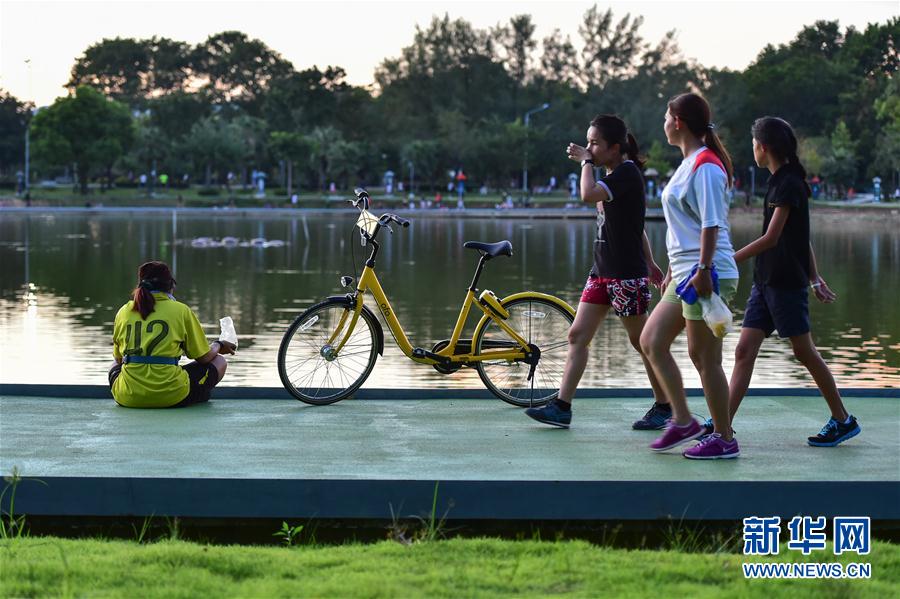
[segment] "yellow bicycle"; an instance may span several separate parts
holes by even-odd
[[[363,300],[367,292],[371,294],[402,352],[414,362],[430,365],[443,374],[451,374],[464,367],[474,367],[487,388],[500,399],[520,407],[543,405],[557,396],[568,351],[568,331],[574,319],[574,310],[568,303],[554,296],[530,291],[516,293],[500,299],[490,290],[478,292],[477,285],[486,263],[495,257],[512,255],[512,244],[506,240],[495,243],[465,242],[464,247],[477,251],[480,256],[451,337],[436,343],[429,349],[412,347],[375,273],[376,258],[379,250],[378,232],[394,223],[406,229],[410,221],[389,212],[377,218],[369,210],[369,196],[364,189],[356,189],[356,199],[350,202],[361,211],[356,225],[365,244],[371,251],[354,292],[339,296],[332,296],[306,310],[290,326],[283,338],[278,353],[279,376],[286,389],[299,400],[314,405],[330,404],[351,396],[367,379],[384,347],[384,333],[379,321]],[[472,305],[483,313],[470,340],[460,338]],[[354,282],[353,277],[343,276],[340,284],[349,289]]]

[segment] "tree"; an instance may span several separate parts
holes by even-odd
[[[117,38],[105,39],[88,47],[83,56],[78,59],[73,67],[67,87],[73,90],[80,86],[89,86],[99,91],[106,96],[132,105],[144,94],[142,77],[150,68],[150,61],[149,49],[144,41],[131,38]]]
[[[192,158],[196,167],[203,167],[205,171],[205,183],[208,187],[212,181],[212,172],[218,172],[220,178],[224,178],[224,173],[242,163],[253,151],[249,148],[243,131],[240,125],[234,121],[230,121],[218,116],[213,116],[202,120],[195,124],[183,142],[184,147]]]
[[[823,172],[827,179],[837,185],[838,189],[842,192],[845,188],[853,185],[857,177],[857,163],[856,145],[851,138],[849,130],[845,122],[840,120],[830,138],[830,153],[823,163]]]
[[[72,91],[82,85],[93,87],[107,96],[125,103],[134,108],[143,108],[149,98],[156,97],[184,89],[193,72],[191,61],[191,48],[189,44],[164,38],[138,39],[118,38],[105,39],[88,47],[82,56],[77,59],[72,69],[67,87]]]
[[[328,146],[328,173],[331,178],[337,181],[339,188],[348,189],[353,185],[359,176],[366,153],[361,144],[349,142],[343,139],[336,139]]]
[[[143,173],[150,172],[155,169],[159,172],[168,171],[166,161],[172,156],[174,149],[173,140],[156,127],[148,116],[144,115],[135,119],[135,140],[129,153],[125,159],[125,165],[129,168]]]
[[[326,186],[326,177],[330,172],[331,168],[330,163],[331,159],[336,154],[331,150],[334,144],[343,140],[340,132],[331,127],[317,127],[308,135],[307,140],[309,143],[309,165],[317,172],[318,186],[318,190],[324,190]]]
[[[287,166],[287,196],[291,198],[293,187],[293,167],[294,163],[302,161],[310,155],[311,144],[309,140],[299,133],[293,132],[275,131],[270,134],[268,147],[270,151],[276,159],[283,160]]]
[[[583,72],[583,82],[585,86],[602,88],[610,79],[623,77],[633,72],[635,64],[644,46],[644,42],[638,31],[643,22],[643,16],[638,16],[632,19],[630,14],[626,14],[617,24],[613,25],[613,14],[611,8],[602,14],[594,4],[584,15],[583,22],[579,27],[579,32],[584,42],[582,52]]]
[[[31,105],[20,101],[14,96],[4,90],[0,89],[0,173],[6,173],[8,168],[24,163],[24,142],[25,132],[31,113]]]
[[[128,107],[121,103],[106,98],[99,92],[90,87],[82,86],[76,89],[74,96],[60,98],[51,106],[35,115],[32,126],[35,158],[51,165],[76,163],[81,194],[87,194],[88,179],[93,168],[104,167],[108,173],[115,161],[126,152],[134,138],[134,128]]]
[[[900,78],[893,77],[881,97],[875,103],[875,110],[881,126],[878,136],[873,164],[874,175],[885,174],[884,180],[890,174],[895,187],[900,184],[896,179],[900,172]]]
[[[440,142],[431,138],[430,140],[415,140],[405,145],[402,149],[400,154],[402,162],[406,165],[413,163],[418,179],[427,181],[430,189],[434,189],[435,182],[440,175],[443,149]]]
[[[220,103],[235,103],[241,106],[250,114],[256,116],[260,114],[265,92],[273,80],[289,76],[293,71],[293,65],[259,40],[250,38],[244,33],[237,31],[225,31],[211,36],[195,48],[192,61],[198,77],[208,79],[206,89],[214,101]]]
[[[672,170],[672,163],[670,159],[670,154],[666,152],[662,144],[659,140],[654,140],[647,153],[645,165],[647,169],[655,169],[660,177],[667,177],[670,170]]]
[[[340,130],[345,137],[359,139],[374,135],[378,128],[377,122],[371,114],[375,99],[365,90],[346,83],[346,72],[340,67],[330,66],[322,70],[314,66],[301,72],[273,81],[265,97],[262,114],[271,129],[281,131],[308,131],[318,126],[331,126]]]
[[[823,136],[815,136],[817,137],[803,138],[798,139],[798,156],[805,169],[810,177],[822,174],[824,165],[830,151],[830,142],[828,138]]]
[[[575,49],[568,34],[563,40],[560,29],[555,29],[551,35],[543,39],[542,44],[543,52],[541,58],[541,66],[540,75],[547,81],[553,81],[569,87],[577,86],[579,76],[578,67],[578,61]]]
[[[176,91],[169,94],[149,99],[146,104],[151,124],[172,141],[176,141],[186,135],[197,122],[209,116],[212,112],[209,100],[204,93],[191,93],[183,91]]]
[[[499,41],[505,52],[504,63],[512,81],[512,114],[517,115],[519,111],[518,100],[518,89],[524,88],[531,74],[532,55],[537,43],[533,38],[535,28],[530,15],[523,14],[512,17],[507,25],[496,28],[494,32],[495,38]]]

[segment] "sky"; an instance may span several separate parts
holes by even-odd
[[[266,43],[300,70],[315,65],[344,67],[349,82],[356,85],[372,84],[375,67],[385,58],[398,56],[401,49],[412,42],[416,24],[426,28],[433,15],[467,19],[477,28],[488,28],[523,13],[531,14],[536,27],[535,38],[539,40],[557,28],[570,35],[577,48],[581,47],[578,27],[585,12],[594,2],[560,0],[535,2],[523,0],[409,1],[358,0],[354,2],[298,0],[223,1],[219,0],[120,0],[113,2],[70,0],[52,2],[0,0],[0,86],[20,99],[34,101],[40,107],[63,95],[72,65],[88,46],[105,38],[123,37],[148,38],[155,35],[196,44],[212,34],[227,30],[239,30]],[[682,53],[706,66],[742,69],[751,63],[765,45],[789,42],[803,26],[818,20],[839,20],[843,27],[852,25],[862,30],[870,22],[882,22],[900,14],[899,0],[876,1],[746,0],[643,0],[628,2],[596,2],[600,8],[612,7],[616,20],[628,13],[645,16],[641,34],[648,42],[655,43],[670,29],[676,29]]]

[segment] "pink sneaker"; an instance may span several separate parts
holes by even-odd
[[[724,440],[719,433],[713,433],[703,438],[696,446],[684,450],[683,456],[690,459],[720,459],[735,458],[740,455],[739,447],[736,438],[729,442]]]
[[[650,445],[650,449],[657,452],[665,451],[695,439],[704,434],[705,430],[696,419],[692,418],[690,424],[683,426],[675,425],[673,421],[670,421],[664,433]]]

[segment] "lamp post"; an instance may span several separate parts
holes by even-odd
[[[30,122],[33,114],[30,114],[27,123],[26,121],[25,140],[25,154],[24,177],[24,196],[26,203],[30,203]],[[32,93],[31,84],[31,58],[25,60],[28,72],[29,97]]]
[[[528,197],[528,137],[527,133],[531,115],[544,111],[550,107],[550,103],[545,103],[538,107],[528,111],[524,115],[524,124],[526,131],[526,137],[524,150],[522,182],[523,200]]]
[[[751,185],[750,196],[747,203],[749,207],[750,203],[751,205],[752,200],[755,195],[755,167],[751,165],[749,168],[751,181]]]

